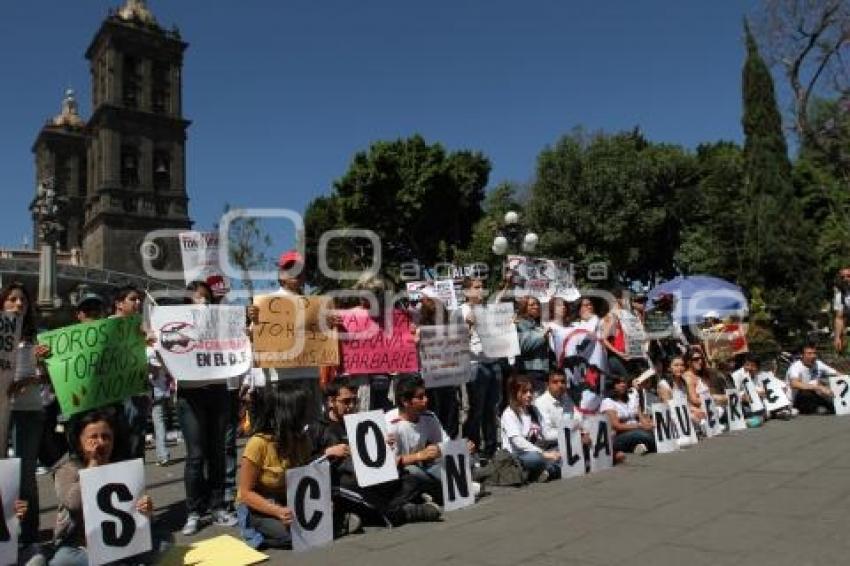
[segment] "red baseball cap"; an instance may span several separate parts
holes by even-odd
[[[294,250],[290,250],[281,254],[279,258],[278,265],[281,268],[285,268],[293,264],[304,264],[304,258],[298,251]]]

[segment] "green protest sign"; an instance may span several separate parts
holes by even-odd
[[[50,347],[50,354],[45,362],[63,414],[68,416],[121,401],[133,395],[144,393],[148,386],[148,371],[144,337],[140,330],[141,320],[139,315],[78,324],[39,334],[37,341]]]

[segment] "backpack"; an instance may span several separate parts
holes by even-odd
[[[523,469],[518,459],[514,457],[511,453],[503,449],[499,449],[495,453],[487,465],[482,471],[482,475],[487,483],[491,485],[502,486],[519,486],[525,483],[525,477]]]

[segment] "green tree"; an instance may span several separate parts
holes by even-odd
[[[743,112],[742,123],[745,136],[744,156],[744,178],[748,219],[744,228],[743,268],[739,280],[747,288],[763,287],[768,306],[781,321],[785,331],[804,327],[805,321],[817,311],[822,290],[814,260],[816,243],[810,225],[806,221],[792,184],[791,168],[770,72],[761,56],[749,26],[744,22],[747,56],[742,75]]]
[[[489,160],[478,152],[466,151],[448,152],[439,144],[428,144],[419,134],[408,139],[374,142],[367,151],[357,153],[345,174],[335,182],[332,194],[310,204],[306,216],[308,246],[314,245],[321,232],[331,227],[373,230],[381,240],[383,269],[389,273],[394,273],[403,262],[417,261],[423,265],[452,260],[455,250],[469,245],[472,235],[472,228],[482,215],[481,205],[491,166]],[[343,265],[350,261],[342,255],[371,257],[371,250],[354,241],[332,250],[331,264]]]
[[[675,273],[674,254],[679,245],[679,237],[682,220],[677,204],[685,193],[692,193],[696,182],[696,170],[693,157],[679,147],[648,142],[638,129],[631,132],[588,136],[580,130],[560,139],[554,147],[547,147],[538,155],[536,177],[527,206],[527,217],[540,237],[540,252],[551,257],[572,258],[580,269],[588,263],[601,261],[608,262],[613,278],[622,282],[634,280],[650,281]]]
[[[272,244],[271,238],[264,229],[259,219],[255,217],[239,217],[230,223],[228,233],[228,253],[230,261],[234,266],[238,267],[242,274],[241,282],[248,291],[250,296],[253,297],[256,287],[254,280],[250,277],[250,272],[257,270],[268,270],[272,260],[268,254],[268,249]],[[224,214],[238,212],[238,208],[231,208],[230,204],[225,204]]]

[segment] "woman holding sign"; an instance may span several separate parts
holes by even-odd
[[[310,392],[301,387],[282,384],[277,387],[265,388],[265,398],[254,428],[254,433],[247,443],[242,457],[237,498],[237,515],[243,538],[253,547],[291,548],[290,526],[293,520],[293,512],[286,502],[286,470],[304,465],[310,460],[313,446],[307,427],[313,420],[312,409],[314,405]]]
[[[549,353],[548,336],[551,332],[551,328],[542,326],[541,321],[542,308],[540,301],[535,297],[530,296],[518,299],[517,320],[516,324],[520,348],[520,355],[516,360],[517,369],[531,380],[535,395],[539,395],[546,391],[550,362]]]
[[[20,496],[31,505],[31,512],[26,513],[21,524],[20,544],[31,547],[23,551],[31,557],[42,553],[38,544],[38,525],[39,501],[36,476],[37,461],[45,418],[41,399],[40,386],[44,380],[37,362],[49,352],[46,346],[34,345],[36,324],[34,307],[25,286],[17,281],[5,286],[0,295],[3,313],[20,317],[20,340],[15,344],[4,344],[4,349],[13,346],[15,363],[13,381],[3,383],[0,422],[0,454],[5,457],[11,422],[13,444],[16,457],[21,458],[21,473]]]
[[[86,543],[80,475],[80,470],[110,464],[115,446],[115,425],[109,412],[96,410],[82,414],[72,421],[70,435],[71,451],[58,468],[55,475],[55,486],[58,505],[54,537],[55,554],[50,562],[50,566],[85,566],[89,564]],[[136,504],[137,510],[150,518],[153,514],[153,504],[151,498],[146,495],[139,498]]]

